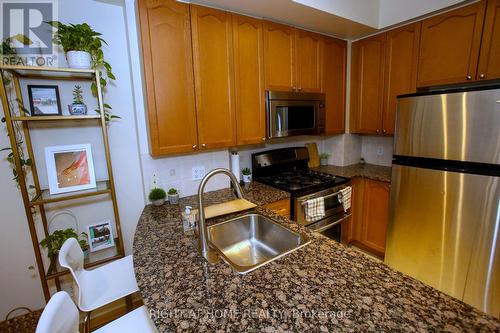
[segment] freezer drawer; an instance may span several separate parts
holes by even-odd
[[[490,90],[472,91],[398,98],[398,108],[395,133],[395,139],[394,155],[414,156],[448,160],[465,161],[493,164],[500,164],[500,139],[499,135],[500,121],[500,89],[488,89]]]
[[[500,293],[499,264],[500,256],[498,233],[499,224],[500,178],[434,170],[405,166],[393,165],[390,216],[388,230],[385,261],[388,265],[440,290],[495,316],[499,315]]]

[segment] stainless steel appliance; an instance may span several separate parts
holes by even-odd
[[[319,93],[284,92],[270,91],[266,91],[266,102],[267,120],[268,138],[284,137],[298,135],[315,135],[324,133],[325,125],[325,94]]]
[[[493,315],[500,317],[500,109],[500,86],[482,90],[468,89],[401,96],[398,100],[392,178],[390,219],[388,229],[385,260],[387,264],[473,306]]]
[[[252,168],[254,180],[255,180],[291,193],[291,217],[295,221],[340,242],[342,225],[351,215],[350,208],[346,213],[339,199],[341,189],[349,185],[350,179],[314,171],[308,168],[308,153],[306,147],[293,147],[260,152],[252,155]],[[318,197],[325,197],[325,217],[319,221],[311,222],[306,221],[304,205],[306,201]]]

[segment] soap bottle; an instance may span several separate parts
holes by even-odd
[[[192,207],[190,206],[185,206],[185,210],[182,214],[183,230],[185,235],[193,235],[194,225],[195,227],[196,216],[194,212],[192,211]]]

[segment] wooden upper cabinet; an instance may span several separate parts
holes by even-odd
[[[147,98],[148,117],[151,155],[156,156],[164,154],[179,153],[191,151],[197,147],[197,135],[192,56],[189,6],[172,0],[162,1],[139,1],[139,10],[144,63],[144,68]]]
[[[294,60],[295,29],[292,27],[271,22],[264,22],[264,49],[265,71],[265,84],[267,90],[293,90],[295,78]]]
[[[384,33],[354,42],[352,46],[351,87],[351,133],[377,134],[381,132],[381,112],[383,105],[384,77],[385,49],[386,34]]]
[[[417,86],[421,87],[457,83],[475,80],[480,47],[486,1],[481,1],[474,4],[449,12],[423,20],[421,34]]]
[[[193,49],[194,70],[199,142],[201,149],[206,149],[233,146],[236,142],[236,123],[234,97],[233,46],[233,30],[231,14],[226,12],[206,7],[191,5],[191,18]],[[179,127],[183,128],[182,123],[176,123]]]
[[[412,93],[416,91],[416,82],[418,55],[421,22],[417,23],[401,27],[387,32],[386,43],[385,71],[384,102],[382,112],[382,134],[392,135],[394,132],[395,115],[397,107],[397,95]]]
[[[383,258],[385,251],[386,234],[389,215],[389,207],[390,185],[387,183],[366,179],[364,186],[361,235],[361,243],[370,249],[376,254]]]
[[[477,78],[481,80],[486,79],[496,79],[500,78],[500,0],[489,0],[484,23],[483,33],[480,54],[478,69]]]
[[[325,134],[339,134],[345,132],[345,97],[346,89],[345,85],[346,79],[346,55],[347,45],[346,41],[328,37],[324,37],[323,45],[322,68],[322,90],[326,96],[325,104],[326,108]]]
[[[263,38],[263,22],[260,20],[244,16],[233,14],[234,65],[235,73],[235,97],[237,132],[237,145],[261,143],[265,140],[266,121],[265,116],[264,77]]]
[[[321,92],[322,56],[322,44],[323,40],[320,35],[310,32],[296,29],[295,47],[296,71],[296,76],[295,85],[297,90],[305,92]]]

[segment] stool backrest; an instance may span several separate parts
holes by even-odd
[[[59,252],[58,258],[61,266],[68,269],[76,282],[76,286],[78,290],[78,300],[80,306],[81,304],[81,291],[80,284],[79,280],[81,275],[85,272],[83,268],[84,262],[84,257],[83,252],[78,242],[75,238],[68,238],[63,244]]]
[[[37,325],[35,333],[78,333],[79,319],[79,311],[68,294],[64,291],[60,291],[53,295],[44,309]]]

